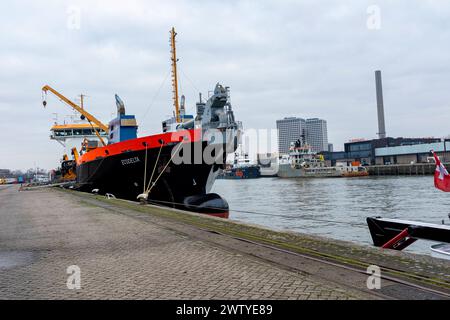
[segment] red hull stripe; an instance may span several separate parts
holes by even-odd
[[[86,153],[79,157],[77,165],[103,158],[119,154],[130,151],[136,151],[145,150],[147,144],[147,149],[157,148],[161,147],[160,140],[162,140],[164,146],[173,143],[184,141],[184,143],[196,142],[201,140],[201,129],[193,129],[189,130],[185,130],[159,134],[128,140],[97,148]]]
[[[224,212],[220,213],[199,213],[201,214],[205,214],[205,215],[217,217],[222,218],[228,219],[229,217],[229,212]]]

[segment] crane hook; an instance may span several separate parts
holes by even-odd
[[[42,91],[42,101],[43,99],[42,103],[45,108],[47,104],[46,99],[47,95],[45,91],[45,97],[44,95],[44,91]]]

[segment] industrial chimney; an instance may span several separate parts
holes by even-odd
[[[378,135],[380,139],[386,137],[385,123],[384,116],[384,109],[383,100],[382,87],[381,72],[382,71],[379,70],[375,71],[376,89],[377,104],[378,122]]]

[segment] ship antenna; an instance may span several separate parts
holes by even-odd
[[[170,32],[171,56],[172,66],[172,73],[173,101],[175,110],[176,122],[181,122],[180,119],[179,105],[178,96],[178,90],[177,69],[177,63],[175,41],[175,37],[177,34],[173,26]]]

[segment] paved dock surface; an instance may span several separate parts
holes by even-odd
[[[290,266],[288,257],[279,256],[287,263],[277,263],[246,253],[244,245],[222,240],[210,241],[206,237],[216,238],[212,233],[201,238],[202,231],[189,226],[174,223],[136,210],[101,206],[90,198],[85,200],[75,194],[52,189],[41,189],[19,192],[17,186],[0,186],[0,299],[376,299],[389,297],[364,288],[366,277],[359,274],[345,276],[343,271],[334,271],[318,262],[294,262],[304,267],[302,271]],[[67,267],[77,265],[81,271],[81,289],[67,289]],[[324,269],[336,276],[337,281],[330,281],[334,276],[326,276]],[[339,280],[339,274],[346,279],[345,281]]]

